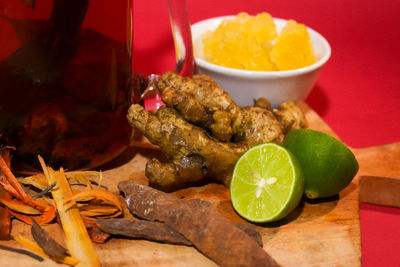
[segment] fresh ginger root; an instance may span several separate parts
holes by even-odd
[[[162,163],[157,159],[150,159],[146,165],[146,174],[151,184],[161,188],[170,189],[179,187],[189,182],[199,181],[205,178],[212,178],[217,180],[228,187],[234,166],[237,160],[246,150],[255,145],[266,142],[274,142],[279,144],[283,143],[284,133],[296,127],[304,127],[306,123],[304,116],[299,108],[294,104],[285,109],[281,109],[272,111],[261,106],[240,108],[222,88],[208,76],[202,75],[196,75],[191,78],[180,76],[172,72],[166,72],[159,80],[157,86],[163,96],[163,100],[167,107],[161,107],[155,114],[145,111],[142,106],[135,104],[131,106],[128,112],[128,121],[154,144],[158,145],[168,159],[170,163]],[[278,112],[280,121],[274,114]]]

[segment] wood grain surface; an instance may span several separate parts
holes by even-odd
[[[383,146],[353,150],[360,165],[359,173],[349,186],[342,191],[339,196],[323,201],[302,200],[301,204],[287,217],[280,222],[256,225],[263,236],[264,249],[283,266],[361,266],[361,253],[359,207],[359,176],[364,175],[400,177],[400,165],[395,163],[399,157],[400,149],[400,143]],[[103,266],[217,266],[213,262],[192,247],[165,244],[142,240],[112,238],[107,243],[95,245]],[[150,158],[160,156],[160,152],[153,148],[141,148],[133,146],[115,161],[107,166],[109,170],[104,171],[103,182],[109,189],[119,195],[117,185],[119,181],[128,180],[143,184],[148,184],[144,174],[145,162]],[[178,190],[172,194],[186,199],[200,198],[211,202],[214,208],[234,222],[245,222],[233,210],[230,201],[229,192],[224,186],[214,183]],[[26,256],[22,256],[14,253],[0,250],[0,266],[60,266],[50,261],[40,263]],[[330,127],[311,109],[306,104],[300,103],[310,124],[310,128],[336,136]],[[32,239],[28,226],[14,219],[12,233]],[[63,244],[63,238],[60,226],[56,223],[45,227],[59,242]],[[21,247],[13,241],[1,241],[0,244]],[[125,206],[125,217],[132,217]]]
[[[381,205],[395,207],[400,207],[400,178],[391,177],[373,176],[360,176],[359,180],[360,196],[360,202],[364,202],[377,205]]]

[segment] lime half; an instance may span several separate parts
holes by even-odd
[[[269,222],[278,220],[289,214],[298,204],[304,192],[304,184],[303,173],[297,160],[293,154],[283,147],[273,143],[265,143],[251,148],[242,155],[237,162],[234,169],[230,187],[231,199],[234,209],[244,218],[253,222]]]

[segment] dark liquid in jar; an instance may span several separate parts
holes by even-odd
[[[130,43],[118,41],[91,29],[83,28],[82,25],[89,7],[89,0],[55,0],[49,20],[18,20],[0,17],[3,26],[6,21],[13,27],[21,42],[20,46],[0,61],[0,131],[2,144],[16,146],[12,163],[13,169],[24,173],[40,171],[37,155],[44,157],[46,163],[54,168],[63,167],[70,170],[94,168],[108,161],[123,151],[129,143],[131,135],[131,128],[126,121],[126,112],[130,103],[131,58]]]

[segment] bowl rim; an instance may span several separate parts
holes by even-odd
[[[319,33],[306,25],[308,31],[318,39],[320,39],[321,42],[326,51],[326,52],[319,60],[312,64],[308,66],[297,69],[292,70],[276,71],[260,71],[244,70],[226,67],[217,65],[206,61],[202,59],[195,56],[195,63],[199,66],[205,69],[218,73],[225,75],[232,75],[245,78],[265,78],[269,77],[273,78],[280,77],[286,77],[298,75],[305,73],[311,72],[315,70],[320,68],[327,62],[331,55],[331,48],[327,40]],[[202,24],[225,19],[230,19],[235,17],[238,15],[229,15],[225,16],[214,17],[199,21],[191,25],[192,38],[194,38],[193,33],[193,29],[198,26]],[[289,20],[280,18],[273,17],[274,21],[282,22],[286,22]],[[192,41],[194,45],[194,40]]]

